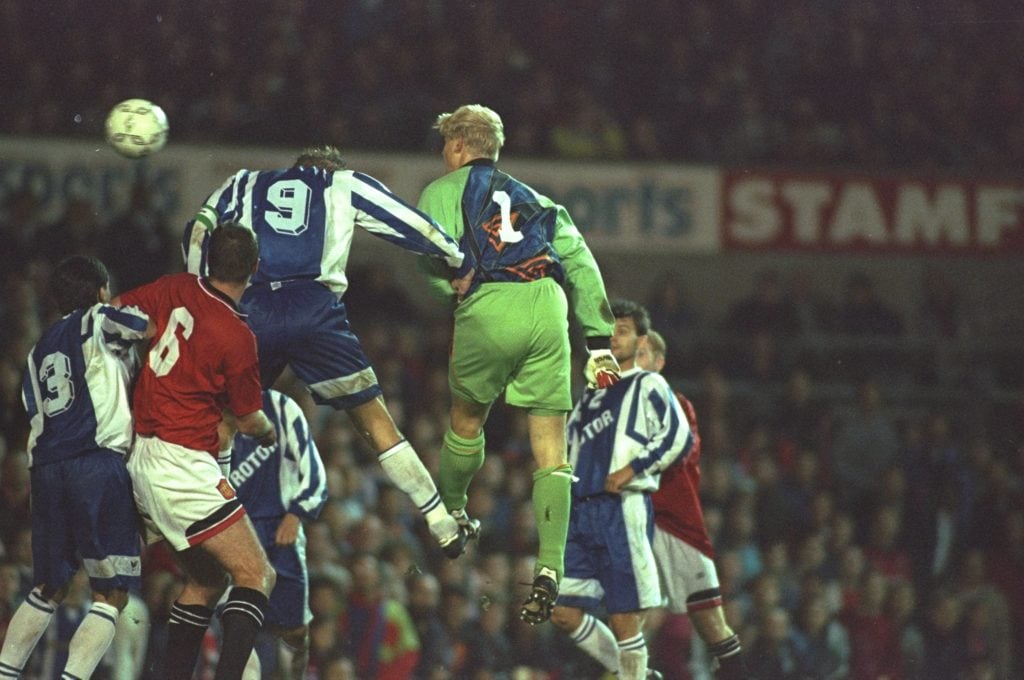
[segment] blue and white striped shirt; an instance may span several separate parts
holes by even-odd
[[[126,453],[132,442],[132,423],[130,410],[129,383],[139,365],[131,342],[145,338],[149,317],[136,307],[117,308],[104,304],[96,304],[89,308],[74,311],[52,325],[30,351],[23,377],[22,398],[31,426],[28,444],[31,466],[69,459],[100,448]]]
[[[188,272],[206,275],[205,246],[209,232],[222,222],[230,220],[254,231],[259,242],[260,266],[251,281],[252,285],[303,278],[321,281],[340,297],[348,286],[345,271],[356,225],[409,251],[444,259],[450,267],[459,267],[464,260],[456,242],[430,217],[403,201],[377,180],[365,174],[347,170],[329,171],[314,167],[298,166],[282,170],[264,171],[240,170],[210,196],[184,234],[183,252]]]
[[[624,372],[619,382],[607,389],[585,391],[573,410],[567,426],[569,454],[569,461],[578,480],[573,485],[573,496],[584,497],[603,493],[606,476],[630,464],[636,475],[623,489],[653,493],[658,489],[662,472],[678,459],[689,454],[693,439],[689,424],[667,381],[659,374],[634,368]]]
[[[256,439],[236,433],[233,445],[229,479],[250,516],[254,519],[280,518],[289,512],[307,520],[316,520],[327,499],[327,488],[324,467],[304,414],[298,404],[285,394],[272,390],[263,390],[263,410],[274,425],[278,436],[277,444],[267,447],[259,446]]]

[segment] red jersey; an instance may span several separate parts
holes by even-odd
[[[656,525],[713,559],[714,551],[706,530],[699,495],[701,442],[694,408],[691,402],[677,391],[676,396],[682,406],[693,436],[692,448],[687,456],[678,460],[662,473],[658,491],[652,494]]]
[[[217,430],[222,410],[227,408],[240,417],[262,409],[262,399],[255,338],[233,300],[216,289],[206,280],[192,274],[182,273],[162,277],[156,281],[120,295],[121,304],[138,306],[150,316],[157,328],[135,388],[133,402],[135,432],[196,450],[208,450],[215,458],[219,449]]]

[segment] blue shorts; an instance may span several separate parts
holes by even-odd
[[[288,546],[279,546],[275,544],[275,533],[280,522],[280,518],[262,519],[251,518],[260,541],[267,553],[270,562],[277,574],[276,584],[269,598],[269,605],[265,614],[266,625],[287,630],[297,628],[308,624],[313,617],[309,606],[307,565],[305,561],[306,539],[301,524],[295,544]]]
[[[565,556],[565,573],[560,585],[558,605],[592,610],[603,603],[607,613],[627,613],[659,606],[662,600],[657,569],[651,544],[654,528],[653,506],[648,494],[625,491],[622,495],[602,494],[584,499],[573,497]]]
[[[248,316],[248,322],[257,339],[262,385],[269,388],[288,365],[307,386],[317,403],[346,410],[370,401],[382,393],[373,370],[357,338],[351,330],[344,305],[326,286],[311,280],[294,280],[279,283],[250,286],[243,296],[240,307]]]
[[[31,467],[32,543],[35,583],[57,590],[68,582],[82,564],[88,576],[93,591],[106,592],[116,589],[139,589],[141,573],[140,559],[141,545],[140,525],[133,501],[132,486],[122,454],[111,450],[100,449],[78,457]]]

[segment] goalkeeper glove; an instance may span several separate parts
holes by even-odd
[[[610,349],[594,349],[589,352],[589,356],[585,368],[585,375],[588,388],[593,389],[604,389],[610,387],[620,380],[620,368]]]

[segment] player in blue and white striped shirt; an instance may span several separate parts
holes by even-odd
[[[265,626],[288,646],[292,653],[291,674],[284,677],[304,678],[309,654],[308,624],[312,617],[308,602],[308,575],[305,558],[306,542],[302,522],[316,520],[327,499],[327,488],[324,467],[304,414],[298,404],[285,394],[272,390],[263,390],[263,410],[275,426],[278,441],[273,446],[260,446],[256,440],[239,433],[234,436],[228,478],[245,508],[277,574],[277,580],[266,611]],[[249,661],[258,677],[258,662],[254,655]]]
[[[691,450],[693,440],[688,422],[670,386],[660,374],[644,371],[635,365],[636,349],[651,325],[647,310],[632,301],[612,301],[612,309],[616,321],[610,347],[622,371],[619,382],[606,389],[586,389],[573,410],[567,426],[570,463],[578,480],[572,485],[572,503],[565,561],[565,573],[551,622],[572,635],[574,642],[625,680],[647,678],[647,651],[642,631],[644,611],[661,604],[659,577],[651,543],[654,531],[654,513],[650,494],[659,488],[661,473]],[[610,630],[584,611],[603,602],[608,613]]]
[[[94,603],[72,638],[62,679],[89,678],[112,641],[119,611],[125,607],[129,587],[139,584],[141,537],[124,457],[131,443],[132,429],[128,388],[135,365],[132,342],[153,335],[153,325],[139,309],[110,307],[107,269],[98,259],[76,255],[61,262],[52,275],[51,288],[63,318],[50,327],[29,352],[23,383],[23,402],[31,421],[28,444],[31,471],[32,541],[35,586],[13,617],[0,656],[0,678],[17,678],[68,589],[72,577],[81,565],[89,576]]]
[[[338,150],[331,147],[304,150],[291,168],[264,171],[240,170],[212,194],[184,233],[183,250],[188,271],[202,274],[205,269],[204,245],[210,232],[227,219],[254,231],[258,238],[260,263],[240,304],[257,339],[263,386],[270,387],[287,364],[308,387],[317,403],[345,410],[376,455],[389,479],[415,502],[448,557],[459,557],[474,530],[450,517],[429,474],[409,442],[399,432],[383,400],[378,380],[350,324],[341,297],[348,286],[345,270],[356,226],[414,253],[442,259],[452,270],[452,279],[462,276],[463,252],[432,218],[406,203],[369,175],[347,170]]]

